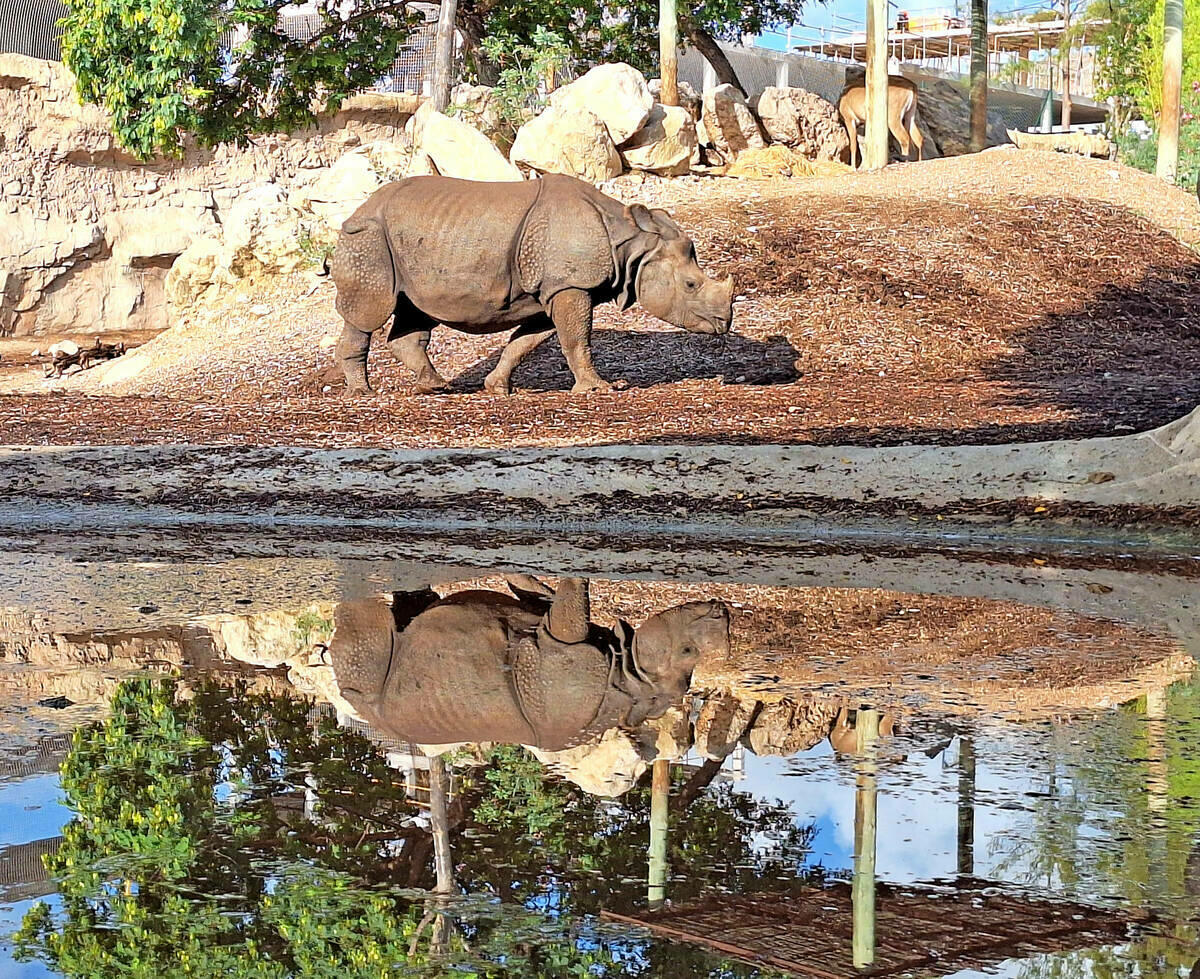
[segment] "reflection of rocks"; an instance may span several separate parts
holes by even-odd
[[[596,742],[556,752],[528,748],[537,759],[548,766],[552,772],[572,782],[590,794],[607,797],[615,797],[629,791],[648,768],[648,763],[627,733],[611,728]]]
[[[789,756],[812,748],[827,737],[837,713],[836,708],[826,703],[799,703],[788,699],[764,706],[744,740],[749,748],[758,756],[770,755]]]
[[[745,734],[757,706],[757,700],[740,700],[730,695],[719,695],[707,699],[701,708],[695,724],[695,751],[708,759],[718,760],[727,757]]]

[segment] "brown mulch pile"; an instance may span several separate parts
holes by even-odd
[[[571,378],[555,342],[547,342],[515,374],[518,393],[504,400],[477,391],[503,339],[437,331],[430,353],[457,393],[419,397],[408,394],[408,379],[376,340],[371,364],[379,398],[345,403],[330,351],[317,342],[338,330],[331,287],[306,275],[218,310],[201,311],[145,348],[153,367],[108,393],[84,375],[59,394],[23,393],[0,396],[0,443],[217,442],[338,446],[472,446],[682,442],[748,442],[861,444],[1001,442],[1113,434],[1165,424],[1200,403],[1200,259],[1179,241],[1200,239],[1193,198],[1108,162],[1013,151],[892,168],[882,174],[767,182],[710,180],[628,187],[622,195],[668,206],[695,238],[702,262],[716,274],[732,272],[737,283],[736,335],[721,339],[668,330],[644,314],[599,310],[594,348],[600,373],[627,386],[611,394],[571,395]]]

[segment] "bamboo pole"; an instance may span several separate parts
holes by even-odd
[[[1174,183],[1177,175],[1182,73],[1182,45],[1184,14],[1183,0],[1165,0],[1162,99],[1162,109],[1159,127],[1156,173],[1162,179]]]
[[[432,100],[434,109],[439,112],[444,112],[449,105],[453,66],[455,26],[457,0],[441,0],[435,38],[435,54],[433,68]]]
[[[865,143],[863,161],[866,169],[881,169],[887,166],[889,156],[887,38],[887,0],[867,0],[866,123]]]
[[[652,793],[651,797],[648,887],[648,904],[651,911],[659,908],[664,904],[666,879],[670,781],[669,760],[659,759],[652,763]]]
[[[858,753],[855,806],[855,840],[852,888],[852,944],[853,964],[856,969],[864,969],[874,964],[876,951],[875,918],[876,822],[877,798],[874,747],[879,735],[879,713],[873,709],[859,709],[855,723]]]
[[[677,23],[676,0],[659,0],[659,25],[661,90],[660,97],[661,104],[668,106],[679,106],[677,75]]]

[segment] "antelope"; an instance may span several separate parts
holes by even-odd
[[[910,80],[900,75],[888,75],[888,122],[890,131],[897,141],[906,160],[910,157],[912,144],[916,144],[919,160],[923,160],[923,136],[916,124],[917,98],[917,85]],[[857,127],[866,122],[866,95],[865,80],[847,83],[838,101],[838,111],[846,128],[850,144],[850,165],[857,170],[858,142]]]

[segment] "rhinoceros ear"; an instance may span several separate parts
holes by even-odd
[[[634,204],[628,210],[637,228],[643,232],[657,235],[662,238],[670,240],[681,237],[682,233],[678,226],[664,209],[647,209],[644,205]]]

